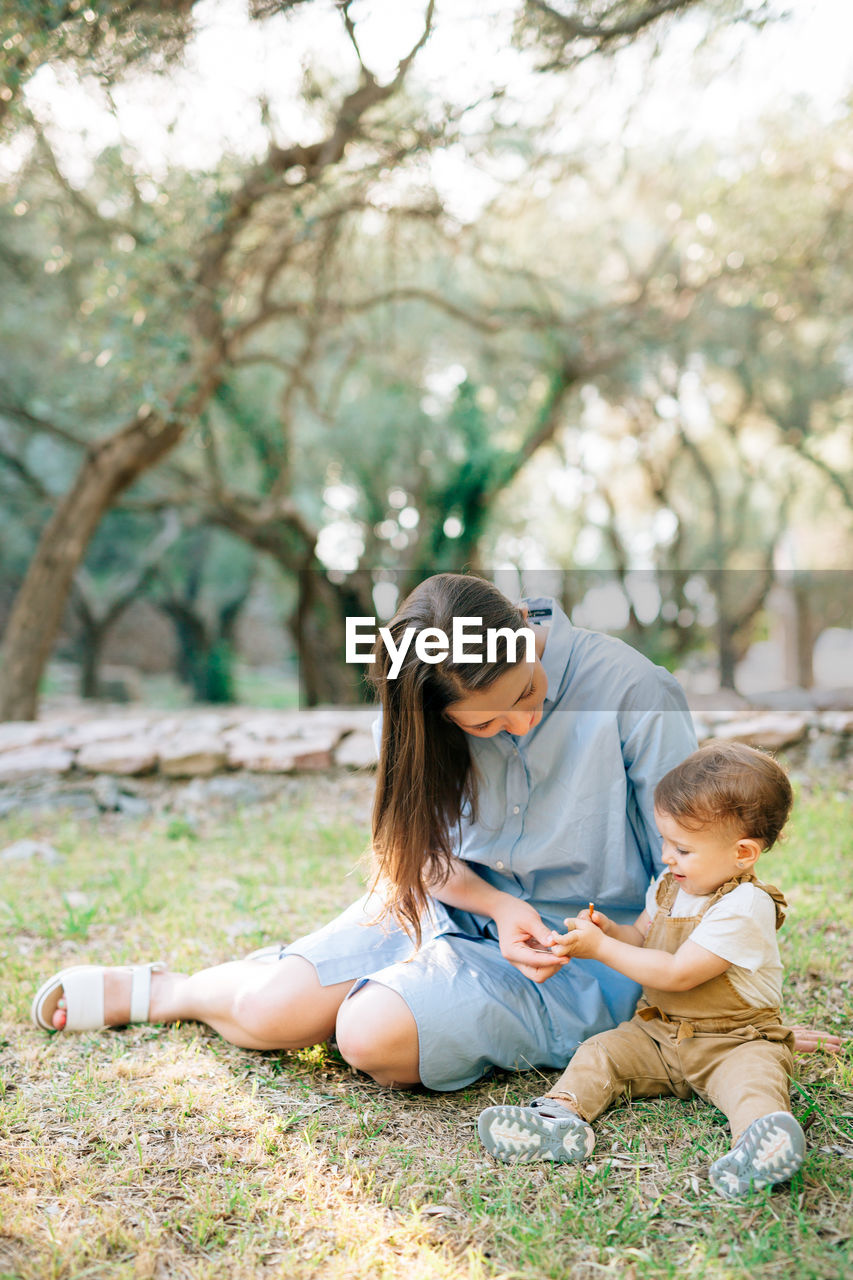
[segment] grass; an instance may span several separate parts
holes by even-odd
[[[65,861],[6,864],[0,911],[0,1280],[284,1279],[289,1280],[527,1280],[670,1277],[829,1280],[852,1271],[853,1053],[801,1057],[792,1106],[808,1130],[809,1158],[791,1183],[731,1205],[710,1191],[703,1170],[728,1144],[724,1119],[705,1104],[653,1099],[615,1109],[599,1122],[597,1150],[583,1167],[499,1167],[486,1156],[475,1135],[480,1108],[498,1100],[523,1101],[542,1089],[538,1076],[503,1073],[453,1095],[389,1091],[352,1072],[328,1046],[293,1054],[258,1054],[232,1047],[198,1024],[49,1037],[29,1026],[29,1002],[36,982],[67,963],[163,957],[182,970],[236,957],[265,942],[311,929],[353,898],[361,884],[369,783],[347,777],[295,780],[279,804],[189,818],[178,810],[134,822],[109,816],[89,826],[59,814],[7,823],[0,846],[24,834],[51,841]],[[848,791],[802,787],[789,841],[768,857],[762,874],[785,887],[792,908],[783,935],[787,1017],[840,1029],[851,1025],[853,854]]]

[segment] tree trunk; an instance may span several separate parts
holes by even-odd
[[[97,699],[100,695],[100,670],[104,644],[109,629],[101,623],[92,621],[84,625],[81,641],[81,655],[79,692],[82,699]]]
[[[324,572],[307,567],[298,573],[298,598],[296,608],[287,623],[299,655],[300,705],[310,707],[326,703],[348,705],[364,701],[368,696],[364,680],[365,668],[359,665],[349,666],[344,662],[345,644],[345,618],[348,612],[368,616],[370,611],[365,603],[352,604],[355,598],[344,588],[335,588],[326,578]]]
[[[735,674],[738,657],[731,625],[727,618],[721,617],[718,622],[717,632],[718,646],[718,677],[721,690],[736,691]]]
[[[796,574],[793,588],[795,610],[796,642],[796,663],[794,674],[796,684],[801,688],[810,689],[814,684],[813,654],[815,642],[819,633],[819,626],[815,620],[808,575]]]
[[[214,367],[197,383],[181,413],[167,420],[147,413],[91,447],[70,491],[65,495],[45,528],[13,606],[0,653],[0,720],[27,720],[36,719],[40,678],[55,643],[74,575],[81,564],[99,522],[121,492],[177,445],[201,406],[213,392],[219,376]]]

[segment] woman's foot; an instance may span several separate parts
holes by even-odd
[[[481,1113],[478,1122],[478,1131],[483,1144],[492,1156],[506,1163],[526,1163],[536,1161],[575,1162],[583,1159],[591,1153],[595,1144],[595,1135],[591,1126],[574,1112],[555,1099],[545,1097],[534,1100],[528,1107],[503,1105],[488,1108]]]
[[[748,1193],[789,1179],[802,1165],[805,1152],[805,1140],[802,1128],[791,1113],[780,1111],[761,1117],[748,1126],[731,1150],[712,1164],[709,1171],[709,1179],[717,1192],[727,1198],[736,1198]]]
[[[73,983],[78,1001],[82,983],[85,1005],[84,1021],[88,1024],[94,1021],[103,1026],[124,1026],[131,1022],[164,1021],[168,1019],[176,985],[184,976],[165,971],[162,965],[122,966],[103,968],[96,966],[77,966],[62,972],[41,988],[34,1002],[33,1015],[38,1025],[58,1031],[64,1030],[68,1021],[68,999],[62,977],[69,986]],[[98,1015],[87,1016],[93,1004]],[[102,992],[103,1008],[97,1007]],[[76,1029],[91,1029],[86,1025]]]

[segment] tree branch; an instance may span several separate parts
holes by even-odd
[[[71,183],[62,171],[52,147],[45,134],[40,122],[30,114],[30,123],[36,137],[36,147],[46,167],[62,190],[93,226],[110,234],[121,233],[131,235],[138,244],[147,245],[151,243],[151,239],[136,226],[120,219],[104,217],[82,192]]]
[[[0,415],[37,429],[74,447],[84,451],[91,447],[91,441],[79,438],[74,432],[52,421],[39,417],[20,405],[0,399]]]
[[[806,447],[802,447],[795,450],[823,473],[830,481],[834,488],[838,490],[847,508],[853,511],[853,492],[846,478],[828,463]]]
[[[11,450],[0,444],[0,459],[5,463],[9,470],[18,476],[31,491],[42,501],[51,502],[56,498],[44,485],[40,479],[26,464],[22,458]]]
[[[175,509],[167,509],[162,529],[143,551],[135,568],[121,577],[117,582],[106,607],[99,608],[97,601],[97,589],[92,576],[83,565],[76,572],[73,583],[79,601],[83,603],[89,621],[107,628],[124,610],[133,598],[139,594],[159,569],[161,559],[183,531],[183,526]]]
[[[526,0],[526,7],[543,15],[554,36],[558,48],[551,60],[539,67],[540,72],[563,69],[588,57],[591,52],[605,52],[622,40],[629,40],[664,16],[697,6],[703,0],[651,0],[642,8],[635,12],[627,12],[624,17],[617,16],[626,6],[615,4],[606,9],[598,19],[591,20],[564,13],[545,0]],[[567,51],[571,45],[590,45],[571,54]]]

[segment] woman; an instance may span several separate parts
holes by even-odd
[[[297,1049],[334,1037],[345,1060],[383,1084],[456,1090],[492,1067],[561,1067],[580,1041],[631,1016],[639,990],[634,983],[593,961],[560,961],[545,946],[549,932],[592,900],[617,921],[633,919],[642,908],[646,886],[662,867],[652,799],[655,782],[697,746],[684,696],[673,677],[618,640],[575,628],[552,599],[531,600],[520,610],[482,578],[442,573],[420,584],[388,625],[398,655],[405,631],[452,634],[454,618],[478,619],[482,632],[516,631],[531,623],[536,652],[517,659],[506,636],[490,661],[422,660],[412,642],[393,672],[387,644],[377,644],[373,677],[381,704],[380,754],[373,819],[377,880],[373,890],[326,927],[290,945],[188,976],[151,966],[67,969],[43,985],[33,1003],[34,1020],[44,1028],[79,1030],[134,1021],[201,1020],[237,1046],[266,1050]]]

